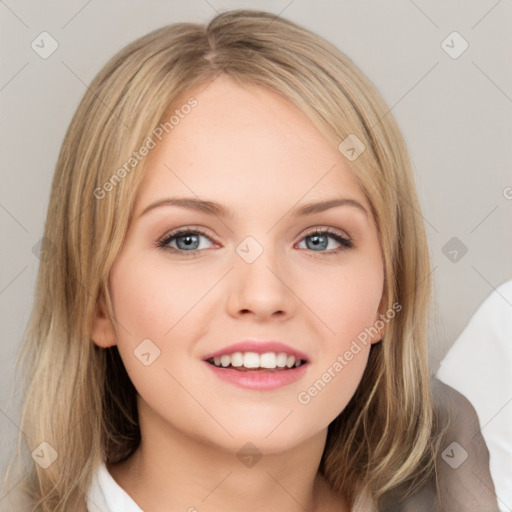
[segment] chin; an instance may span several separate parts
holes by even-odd
[[[216,442],[226,450],[236,453],[249,443],[255,446],[258,452],[265,454],[280,453],[292,449],[316,435],[320,435],[324,429],[320,426],[315,428],[296,418],[291,422],[291,418],[296,413],[292,412],[287,419],[283,420],[286,414],[281,414],[279,418],[268,418],[256,420],[252,418],[244,424],[239,417],[235,427],[228,428],[232,438],[227,435],[220,434],[216,436],[214,441],[210,436],[210,440]]]

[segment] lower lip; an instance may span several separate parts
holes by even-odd
[[[213,371],[216,376],[225,381],[235,385],[246,389],[259,390],[274,390],[294,382],[301,378],[305,373],[308,363],[290,369],[273,372],[255,371],[239,371],[234,369],[222,368],[217,367],[205,361],[203,362]]]

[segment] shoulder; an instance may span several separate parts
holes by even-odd
[[[431,377],[430,383],[430,387],[434,404],[434,408],[439,418],[443,423],[447,423],[449,429],[457,429],[458,432],[472,433],[474,435],[480,432],[480,428],[478,416],[475,409],[470,401],[461,393],[454,388],[435,377]]]
[[[435,471],[431,479],[408,495],[403,488],[395,489],[383,497],[380,508],[381,512],[450,512],[454,511],[475,512],[498,512],[498,506],[494,491],[494,487],[489,468],[489,453],[481,431],[478,416],[471,402],[461,393],[432,376],[430,384],[435,419],[432,431],[433,452],[435,457]]]
[[[481,431],[481,427],[477,413],[471,402],[460,392],[436,378],[431,377],[431,388],[437,422],[436,476],[436,490],[438,502],[442,505],[440,510],[463,510],[467,512],[494,512],[499,511],[489,467],[489,452]]]

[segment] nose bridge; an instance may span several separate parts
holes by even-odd
[[[285,255],[279,253],[276,247],[270,244],[271,236],[258,240],[253,236],[248,236],[236,247],[234,279],[235,283],[232,289],[232,304],[238,311],[249,310],[257,314],[271,314],[277,311],[290,312],[292,302],[290,297],[291,293],[287,286],[286,269],[287,267],[283,259]]]

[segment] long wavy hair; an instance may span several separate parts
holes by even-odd
[[[351,134],[364,143],[365,151],[348,164],[371,205],[384,257],[385,275],[384,300],[388,310],[397,301],[403,308],[387,325],[383,341],[372,346],[368,364],[357,391],[343,412],[331,423],[319,470],[334,489],[348,499],[354,511],[374,510],[383,495],[402,486],[412,489],[435,473],[434,447],[436,418],[429,382],[427,339],[431,289],[429,252],[406,145],[392,113],[372,83],[343,52],[313,33],[285,19],[261,11],[237,10],[218,14],[208,24],[176,23],[157,29],[125,47],[109,60],[90,84],[67,130],[56,166],[46,220],[34,303],[17,361],[24,379],[20,437],[5,482],[17,481],[13,475],[25,476],[17,489],[30,499],[30,509],[46,512],[83,511],[86,507],[85,493],[98,462],[114,463],[129,457],[141,442],[135,392],[115,346],[102,350],[91,341],[92,322],[98,301],[102,298],[114,323],[108,285],[109,270],[123,243],[131,217],[135,197],[144,173],[145,159],[141,159],[101,198],[97,192],[137,151],[177,103],[193,87],[210,82],[223,72],[243,84],[259,85],[276,92],[299,107],[336,147]],[[43,442],[50,444],[59,457],[45,470],[29,456]]]

